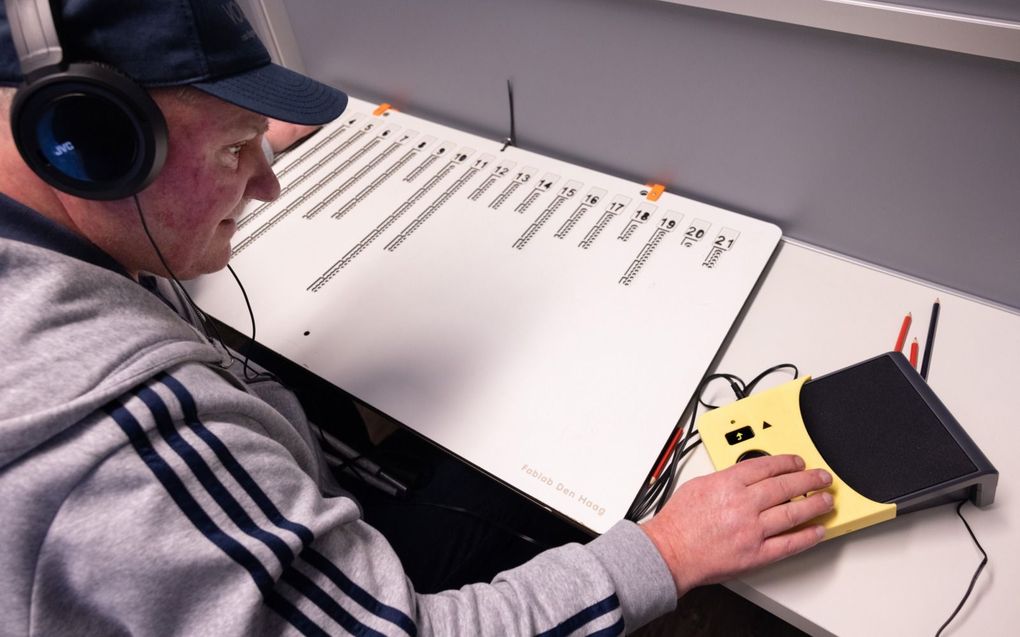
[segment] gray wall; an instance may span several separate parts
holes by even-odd
[[[284,1],[307,73],[363,98],[393,103],[403,110],[495,138],[505,137],[508,124],[505,81],[513,77],[519,146],[635,180],[658,180],[680,194],[779,223],[786,235],[1020,309],[1020,64],[778,23],[647,0],[288,0]]]

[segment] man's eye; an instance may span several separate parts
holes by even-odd
[[[248,142],[242,142],[228,147],[228,152],[235,157],[239,155],[241,151]]]

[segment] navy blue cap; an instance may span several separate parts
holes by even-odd
[[[337,118],[347,105],[345,93],[272,63],[269,54],[235,0],[63,0],[54,4],[54,17],[65,63],[85,61],[98,62],[112,66],[144,87],[151,88],[189,85],[237,106],[280,120],[303,124],[322,124]],[[4,3],[0,1],[0,85],[14,86],[22,83],[21,69],[11,36]]]

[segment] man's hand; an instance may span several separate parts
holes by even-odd
[[[796,530],[792,529],[832,509],[832,496],[826,492],[816,492],[805,498],[791,499],[831,485],[831,476],[822,469],[805,471],[802,459],[791,454],[750,459],[718,472],[691,480],[680,487],[660,513],[641,527],[665,559],[675,582],[678,596],[697,586],[724,581],[744,571],[776,561],[804,550],[820,542],[824,531],[822,525],[812,525]]]

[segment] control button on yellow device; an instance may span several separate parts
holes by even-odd
[[[754,437],[755,435],[751,427],[749,426],[745,426],[738,429],[725,433],[725,438],[730,445],[735,445]]]
[[[754,458],[761,457],[769,456],[769,453],[761,450],[749,450],[737,456],[736,462],[740,462]]]

